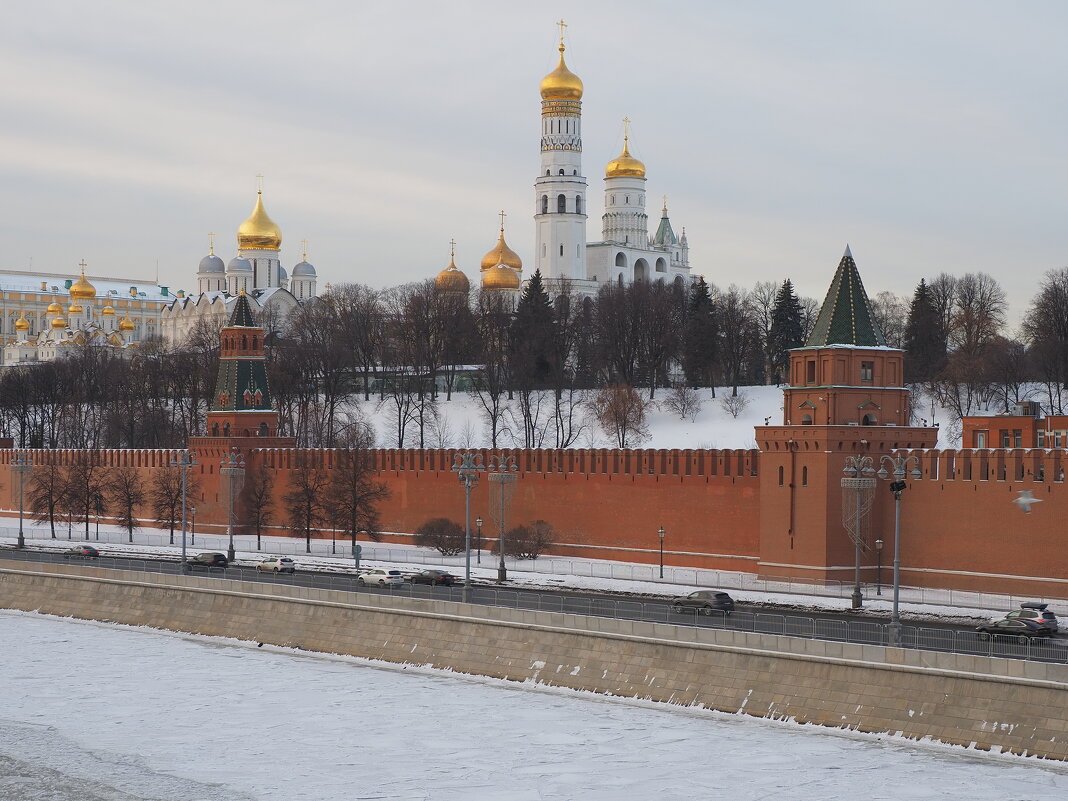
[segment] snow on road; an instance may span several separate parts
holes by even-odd
[[[1061,799],[1068,796],[1068,766],[901,740],[611,698],[344,657],[310,654],[234,641],[13,612],[0,612],[0,796],[5,801],[128,801],[147,798],[164,801],[397,799],[401,801],[610,801],[654,797],[657,801],[843,799],[862,794],[866,801]]]

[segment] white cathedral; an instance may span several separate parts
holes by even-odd
[[[535,182],[535,216],[536,229],[534,267],[539,270],[549,289],[567,281],[575,293],[593,296],[605,282],[662,281],[688,286],[691,280],[688,245],[684,228],[677,237],[670,222],[665,201],[656,232],[650,237],[646,204],[646,166],[629,152],[629,129],[625,129],[623,151],[606,165],[602,241],[587,242],[587,182],[582,169],[581,104],[584,89],[581,79],[567,68],[564,58],[565,44],[561,33],[558,66],[541,81],[540,171]],[[505,243],[503,217],[497,245],[481,260],[481,289],[518,293],[522,283],[522,261]],[[452,261],[437,277],[438,286],[447,291],[467,291],[468,281]]]
[[[253,212],[237,230],[238,253],[227,265],[214,252],[214,239],[210,243],[209,252],[200,262],[197,274],[197,293],[176,297],[161,313],[161,330],[166,340],[173,343],[183,343],[201,320],[214,331],[222,328],[239,296],[245,294],[257,316],[265,313],[279,323],[301,303],[316,297],[317,270],[307,260],[306,248],[300,262],[294,266],[291,278],[280,262],[281,230],[267,214],[263,204],[262,187],[258,190]]]

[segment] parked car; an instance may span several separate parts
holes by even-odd
[[[1037,637],[1051,637],[1051,631],[1035,621],[1027,618],[1005,616],[977,626],[977,638],[981,640],[988,640],[992,637],[1011,637],[1022,643]]]
[[[395,587],[404,585],[403,576],[399,570],[379,569],[375,569],[361,574],[357,577],[357,583],[362,586],[366,586],[370,585]]]
[[[709,616],[717,612],[728,616],[734,609],[734,601],[728,593],[716,590],[698,590],[686,596],[676,597],[672,602],[672,612],[681,613],[687,611],[699,612]]]
[[[215,552],[203,552],[189,558],[188,562],[191,567],[224,568],[228,567],[228,559],[224,554]]]
[[[295,573],[295,564],[294,560],[288,557],[269,557],[262,560],[255,568],[259,571],[273,572],[280,573]]]
[[[452,586],[460,580],[457,577],[445,571],[437,569],[426,569],[415,574],[409,577],[409,581],[413,584],[420,584]]]
[[[1059,628],[1055,613],[1048,609],[1048,604],[1039,602],[1027,602],[1021,604],[1021,609],[1009,612],[1004,618],[1009,619],[1023,619],[1032,621],[1042,628],[1048,630],[1051,635],[1057,633]]]
[[[99,552],[95,547],[88,545],[78,545],[70,548],[64,552],[64,556],[69,558],[72,557],[95,558],[99,556]]]

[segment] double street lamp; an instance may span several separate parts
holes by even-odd
[[[664,577],[664,564],[663,549],[664,547],[665,529],[661,526],[658,531],[659,543],[659,576],[662,580]]]
[[[475,451],[468,451],[455,454],[455,461],[451,470],[457,473],[459,480],[465,491],[465,580],[463,594],[464,603],[468,600],[471,581],[471,531],[470,508],[471,491],[479,482],[479,473],[486,469],[481,462],[481,455]],[[481,528],[481,517],[478,523]]]
[[[893,597],[891,627],[891,642],[895,645],[900,643],[899,591],[900,587],[900,510],[901,494],[908,487],[905,481],[906,469],[909,464],[913,464],[913,468],[909,474],[914,481],[922,478],[919,459],[914,455],[897,457],[884,455],[881,460],[881,467],[877,475],[884,480],[894,477],[889,487],[895,498],[895,523],[893,577]],[[892,470],[887,470],[888,465]]]
[[[228,520],[227,527],[229,544],[227,556],[228,562],[232,563],[236,557],[233,535],[234,496],[235,481],[239,481],[244,475],[245,463],[238,452],[232,452],[221,458],[220,474],[228,476]]]
[[[25,540],[23,526],[24,504],[24,485],[26,477],[32,469],[32,460],[19,451],[12,463],[9,469],[18,476],[19,496],[19,527],[17,541],[17,548],[25,548]]]
[[[515,458],[511,456],[496,456],[489,468],[489,480],[498,486],[497,498],[499,506],[495,514],[500,528],[498,543],[499,559],[497,583],[504,583],[507,579],[507,570],[505,562],[505,539],[507,506],[511,490],[517,478],[515,473],[518,469]]]
[[[181,569],[183,573],[190,573],[190,566],[187,560],[186,542],[187,484],[187,477],[188,469],[197,465],[196,454],[188,450],[184,450],[179,453],[179,458],[171,462],[171,466],[180,468],[181,474],[181,505],[182,511],[181,518],[182,550]]]

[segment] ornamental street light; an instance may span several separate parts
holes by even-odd
[[[875,545],[877,556],[877,595],[881,596],[881,555],[884,543],[884,542],[881,538],[875,540]]]
[[[864,490],[873,489],[875,482],[872,456],[846,456],[844,471],[845,476],[841,481],[843,490],[855,489],[855,515],[852,536],[855,547],[855,574],[854,587],[851,596],[851,609],[860,609],[864,600],[861,587],[861,562],[863,539]],[[848,532],[848,518],[845,521]]]
[[[498,575],[497,582],[504,583],[507,579],[507,570],[505,562],[505,538],[507,505],[517,477],[515,474],[518,469],[515,458],[511,456],[495,456],[489,470],[489,481],[497,486],[496,503],[495,508],[491,502],[491,512],[496,517],[499,527],[498,551],[499,555]]]
[[[660,558],[659,563],[659,576],[662,580],[664,577],[664,564],[663,549],[664,547],[665,529],[661,526],[658,531],[659,543],[659,554]]]
[[[481,455],[476,451],[467,451],[462,453],[455,453],[455,461],[451,470],[457,473],[459,480],[465,491],[465,580],[463,594],[463,600],[467,603],[471,582],[471,534],[470,505],[471,491],[479,482],[479,473],[486,469],[481,462]]]
[[[18,476],[19,496],[19,527],[16,548],[25,548],[25,541],[23,525],[24,505],[24,487],[25,479],[32,469],[32,460],[19,451],[11,465],[10,469]]]
[[[477,534],[477,563],[481,564],[481,548],[482,530],[483,520],[480,515],[476,518]]]
[[[190,507],[191,517],[191,544],[195,545],[195,524],[196,506]]]
[[[181,521],[182,547],[181,569],[183,573],[190,573],[190,566],[187,560],[186,541],[187,484],[187,474],[189,468],[197,465],[196,454],[188,450],[184,450],[179,453],[179,458],[171,462],[171,467],[179,467],[181,471],[181,497],[182,517]]]
[[[881,467],[877,475],[885,481],[892,475],[894,480],[890,483],[889,488],[894,495],[895,507],[894,557],[893,566],[893,594],[892,615],[890,627],[891,643],[895,645],[899,644],[901,627],[899,611],[900,567],[900,510],[901,494],[907,487],[905,480],[907,466],[911,463],[915,466],[909,474],[913,480],[920,480],[922,476],[919,459],[915,455],[895,457],[884,455],[881,460]],[[892,471],[887,471],[887,466],[891,467]]]
[[[220,474],[228,476],[228,520],[227,527],[229,544],[227,556],[228,562],[233,562],[236,556],[235,552],[233,534],[234,496],[235,481],[240,481],[244,474],[245,463],[238,452],[231,452],[221,460]]]

